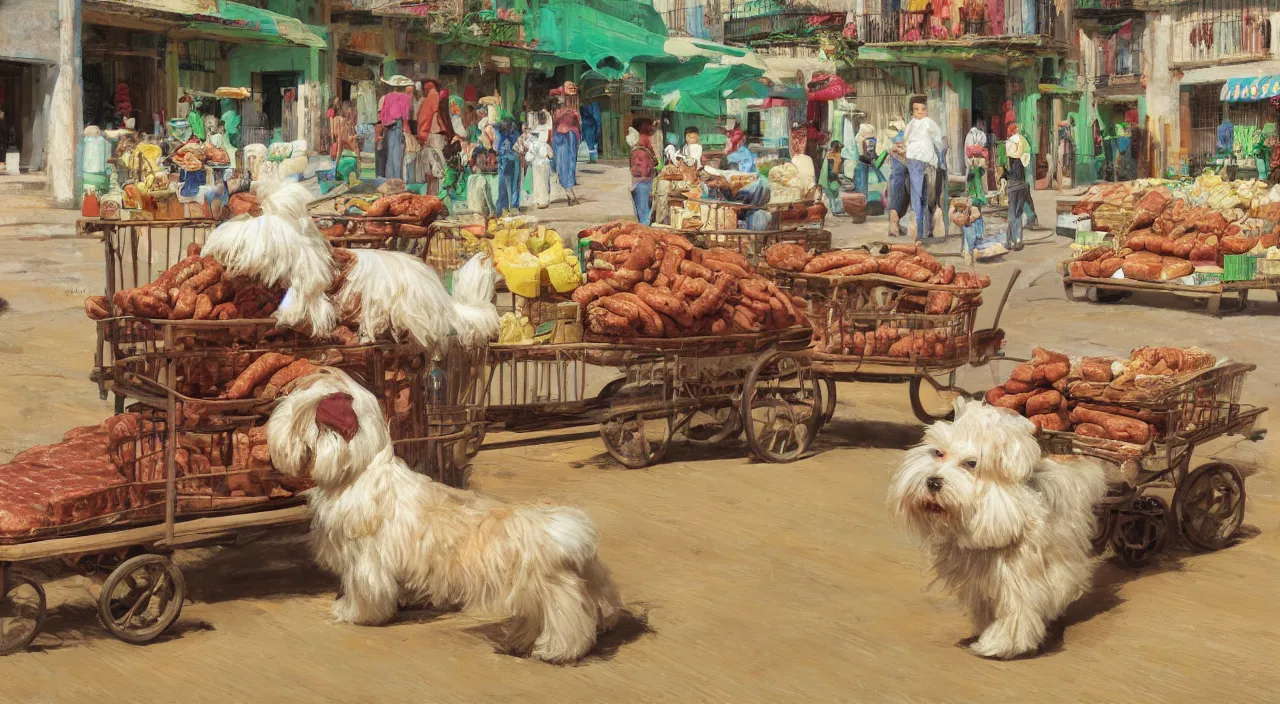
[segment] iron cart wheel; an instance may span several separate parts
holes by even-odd
[[[1174,496],[1174,506],[1179,527],[1190,543],[1201,550],[1218,551],[1231,543],[1234,533],[1243,525],[1246,495],[1243,479],[1235,467],[1222,461],[1201,465],[1179,484]]]
[[[1159,496],[1147,495],[1136,498],[1130,506],[1119,511],[1116,527],[1113,534],[1113,546],[1124,562],[1131,567],[1139,567],[1145,565],[1164,547],[1168,533],[1169,508],[1167,502]]]
[[[630,469],[641,469],[661,461],[669,446],[671,438],[671,420],[664,410],[658,412],[626,414],[607,419],[601,423],[600,433],[607,450],[619,463]]]
[[[8,572],[5,577],[4,592],[0,597],[0,655],[6,655],[25,649],[38,635],[46,614],[46,595],[40,584],[26,576]]]
[[[112,571],[103,584],[99,600],[99,617],[106,629],[118,638],[131,644],[141,644],[153,640],[176,621],[180,614],[185,596],[185,581],[180,571],[167,556],[145,553],[127,560]]]
[[[756,456],[765,461],[779,463],[794,461],[807,452],[821,424],[823,412],[821,388],[805,353],[769,351],[760,356],[749,373],[743,388],[742,411],[748,445]]]
[[[698,446],[712,446],[737,437],[743,430],[742,418],[738,408],[732,405],[706,409],[697,409],[691,415],[688,422],[678,434],[689,443]]]
[[[939,382],[929,375],[911,377],[909,384],[909,393],[912,411],[918,420],[927,425],[940,421],[949,421],[954,419],[954,401],[965,394],[954,386],[955,380],[955,372],[951,371],[945,384]]]
[[[833,379],[827,378],[822,378],[822,406],[823,410],[819,425],[819,430],[829,424],[833,418],[836,409],[837,401],[837,390],[836,383]]]
[[[1091,546],[1094,554],[1099,555],[1105,552],[1107,546],[1112,540],[1116,525],[1118,512],[1112,507],[1102,506],[1095,509],[1096,529],[1091,539]]]

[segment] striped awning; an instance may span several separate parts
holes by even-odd
[[[1258,77],[1231,79],[1224,83],[1220,93],[1220,101],[1225,102],[1251,102],[1267,100],[1280,95],[1280,75],[1271,75]]]

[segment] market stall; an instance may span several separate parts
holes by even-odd
[[[1266,409],[1240,402],[1245,378],[1255,365],[1234,363],[1199,349],[1148,347],[1134,350],[1128,358],[1076,357],[1036,348],[1032,360],[1014,369],[1008,381],[986,393],[988,403],[1026,415],[1037,427],[1046,453],[1084,455],[1106,463],[1110,492],[1099,509],[1099,523],[1093,546],[1101,552],[1110,544],[1125,562],[1134,566],[1146,563],[1172,539],[1182,535],[1196,549],[1217,550],[1227,546],[1244,522],[1245,486],[1239,470],[1228,462],[1214,460],[1190,469],[1197,448],[1222,436],[1240,436],[1256,441],[1265,434],[1254,426]],[[1173,491],[1171,502],[1158,492]]]
[[[1077,233],[1077,239],[1093,246],[1081,246],[1071,259],[1062,263],[1063,283],[1068,297],[1074,299],[1076,287],[1086,288],[1086,297],[1101,301],[1099,291],[1125,295],[1140,291],[1155,291],[1206,299],[1211,313],[1218,313],[1223,295],[1234,296],[1242,309],[1251,290],[1280,290],[1280,189],[1258,181],[1227,182],[1208,172],[1190,183],[1149,180],[1091,188],[1072,208],[1072,215],[1090,217],[1093,232],[1106,232],[1106,239],[1091,239],[1088,231]]]

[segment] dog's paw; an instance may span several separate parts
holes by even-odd
[[[1008,660],[1033,651],[1035,647],[1027,648],[985,634],[969,646],[974,653],[985,658]]]
[[[344,597],[337,598],[331,608],[331,617],[334,622],[344,624],[354,624],[358,622],[359,613],[353,601]]]

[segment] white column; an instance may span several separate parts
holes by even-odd
[[[80,107],[81,82],[80,77],[80,0],[57,0],[59,28],[59,59],[48,118],[48,170],[52,197],[59,207],[72,208],[76,206],[79,194],[75,193],[77,140],[82,119]]]

